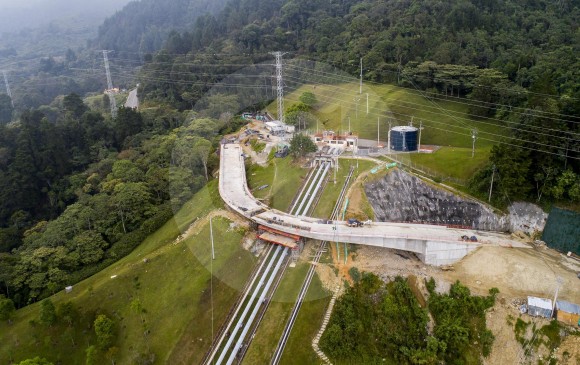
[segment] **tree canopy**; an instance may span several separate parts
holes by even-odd
[[[309,153],[316,152],[317,148],[311,138],[304,134],[298,133],[293,136],[290,142],[290,148],[289,150],[291,155],[295,158],[303,157]]]

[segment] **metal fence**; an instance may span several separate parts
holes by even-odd
[[[566,253],[570,251],[580,256],[580,213],[575,212],[558,208],[553,208],[548,216],[548,220],[544,229],[542,239],[548,246],[561,252]]]

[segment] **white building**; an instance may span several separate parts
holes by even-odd
[[[529,296],[528,295],[527,308],[528,315],[540,317],[551,318],[553,311],[552,301],[550,299],[540,298]]]

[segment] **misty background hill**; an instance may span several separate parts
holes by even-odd
[[[228,0],[168,0],[164,1],[152,0],[143,0],[138,2],[131,2],[123,9],[107,19],[99,28],[98,36],[94,43],[94,47],[119,51],[144,53],[161,49],[171,30],[185,30],[190,29],[198,17],[209,14],[213,15],[222,10]]]
[[[78,23],[86,26],[90,25],[97,26],[104,21],[106,17],[110,16],[127,4],[131,0],[111,0],[89,1],[67,0],[28,0],[20,2],[16,2],[11,0],[0,0],[0,37],[6,37],[10,33],[18,32],[24,29],[33,29],[48,25],[52,22]]]

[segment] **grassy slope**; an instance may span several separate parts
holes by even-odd
[[[205,217],[209,211],[222,206],[217,191],[217,180],[201,191],[170,221],[149,237],[128,256],[88,279],[74,286],[73,292],[69,294],[61,292],[51,298],[57,307],[62,302],[71,301],[80,314],[71,329],[63,322],[47,329],[39,324],[32,328],[29,322],[38,318],[40,305],[37,303],[17,311],[13,326],[0,322],[0,363],[9,363],[11,358],[17,361],[38,355],[56,363],[79,364],[84,362],[84,351],[87,346],[96,343],[91,325],[96,313],[104,313],[117,320],[117,341],[115,345],[120,349],[115,357],[119,363],[131,363],[131,359],[150,348],[163,363],[169,358],[184,359],[184,363],[198,362],[206,349],[211,332],[208,320],[208,298],[210,273],[202,261],[207,261],[208,229],[206,224],[197,237],[193,237],[176,245],[169,244],[181,233],[178,226],[185,227],[198,217]],[[248,274],[253,264],[253,257],[241,249],[239,243],[243,232],[229,230],[229,221],[220,218],[215,220],[214,233],[219,244],[216,250],[218,256],[214,264],[214,274],[230,285],[214,280],[214,313],[216,320],[224,317],[238,292],[229,286],[238,287]],[[130,301],[138,298],[146,312],[141,316],[130,309]],[[175,347],[184,342],[191,343],[193,338],[202,338],[193,348]],[[146,338],[142,318],[150,332]],[[101,355],[100,363],[105,363],[105,357]],[[149,258],[145,264],[143,258]]]
[[[355,83],[332,85],[304,85],[287,95],[287,107],[297,102],[300,95],[306,91],[311,91],[316,95],[318,103],[312,113],[319,119],[318,130],[327,129],[344,131],[348,130],[348,120],[350,116],[350,129],[362,138],[375,140],[377,136],[377,118],[380,117],[380,138],[383,143],[387,141],[388,115],[396,119],[392,125],[406,125],[413,119],[415,127],[422,121],[424,128],[422,132],[421,143],[464,148],[465,150],[454,149],[457,154],[445,153],[436,154],[436,159],[411,157],[414,161],[443,174],[463,179],[469,176],[487,160],[493,142],[487,139],[497,140],[501,137],[490,135],[489,133],[501,135],[505,133],[506,128],[500,128],[487,120],[485,125],[480,121],[467,115],[468,106],[453,99],[443,100],[430,100],[412,90],[391,85],[368,84],[363,87],[363,94],[358,103],[358,114],[355,100],[358,96],[359,84]],[[479,132],[476,144],[476,160],[470,160],[470,151],[472,141],[470,133],[473,128],[477,128]],[[369,114],[366,113],[366,95],[367,91],[369,95]],[[311,125],[310,130],[316,130],[317,125]],[[463,151],[469,156],[469,161],[463,156]],[[275,110],[275,105],[271,104],[269,110]],[[463,162],[459,166],[454,163]]]
[[[315,275],[310,286],[304,303],[300,310],[298,316],[287,343],[280,363],[284,365],[301,364],[318,364],[320,360],[312,348],[311,341],[317,333],[322,323],[324,315],[331,298],[330,294],[323,287],[318,275]]]
[[[444,147],[431,154],[415,154],[409,155],[411,162],[415,164],[420,168],[427,168],[439,175],[452,177],[463,180],[467,180],[482,166],[488,161],[490,151],[490,147],[485,147],[477,150],[473,158],[471,156],[472,151],[471,148],[451,147]]]
[[[269,206],[282,211],[286,211],[295,195],[303,180],[307,176],[308,170],[302,168],[293,162],[292,158],[290,156],[283,158],[273,158],[267,167],[263,167],[256,165],[249,166],[247,173],[248,185],[253,192],[254,196],[258,198],[269,198]],[[253,190],[265,184],[269,185],[266,189],[260,190]]]

